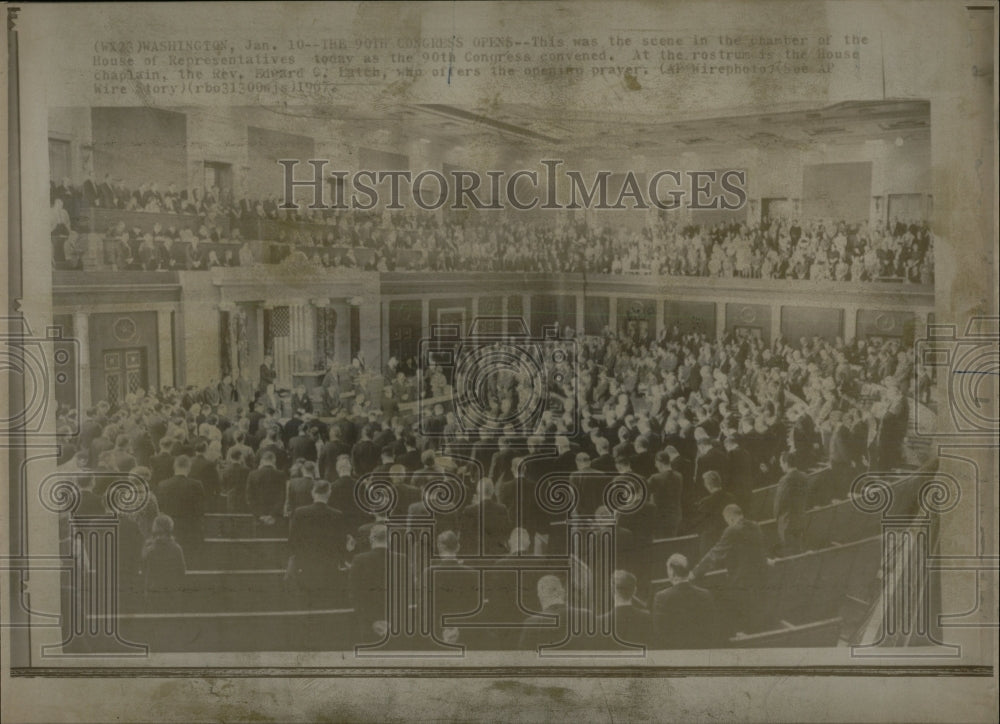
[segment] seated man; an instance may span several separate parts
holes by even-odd
[[[569,637],[569,619],[571,612],[567,602],[566,590],[564,585],[556,575],[544,575],[537,582],[537,593],[543,614],[535,614],[528,617],[523,621],[518,648],[525,651],[538,652],[540,646],[558,645]],[[584,616],[586,612],[576,612]],[[551,619],[557,617],[555,622]]]
[[[637,578],[626,570],[615,570],[612,580],[614,589],[614,609],[605,613],[598,617],[598,631],[612,631],[617,639],[622,642],[647,646],[651,644],[653,627],[650,613],[637,605],[635,597]]]
[[[695,649],[710,648],[722,642],[721,629],[716,603],[713,596],[709,591],[697,586],[690,580],[688,559],[682,554],[674,554],[667,560],[667,571],[671,586],[657,593],[653,605],[654,647],[662,649]]]
[[[377,642],[386,636],[388,616],[388,560],[390,555],[401,557],[398,553],[390,552],[387,547],[387,530],[384,525],[376,524],[371,527],[369,535],[370,550],[356,554],[351,564],[349,579],[349,593],[357,624],[356,633],[358,642]],[[396,565],[402,568],[406,563],[400,559]]]

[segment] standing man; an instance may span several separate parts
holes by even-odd
[[[808,481],[806,475],[798,469],[798,456],[795,452],[785,451],[780,454],[779,463],[784,474],[777,484],[774,506],[774,516],[777,522],[780,550],[781,555],[793,555],[802,551],[804,546],[803,539],[806,521],[805,513]]]
[[[731,629],[725,633],[754,631],[760,629],[764,605],[762,594],[765,589],[768,566],[765,554],[763,535],[758,524],[745,518],[742,508],[735,504],[729,504],[722,512],[727,526],[720,539],[696,566],[691,575],[692,582],[696,582],[703,575],[717,569],[726,569],[726,585],[720,592],[722,599],[720,603]]]
[[[203,539],[202,521],[205,508],[205,491],[202,483],[190,477],[191,459],[185,455],[180,455],[174,460],[173,467],[174,475],[159,484],[157,494],[160,511],[173,519],[175,538],[184,549],[199,545]]]
[[[289,563],[289,570],[294,573],[297,584],[304,595],[309,607],[330,605],[336,591],[341,589],[340,577],[346,553],[347,533],[342,512],[328,506],[331,490],[331,484],[324,480],[316,480],[311,489],[313,503],[298,508],[292,512],[289,530],[289,542],[292,558]]]
[[[258,393],[262,394],[266,392],[269,386],[275,382],[277,375],[274,366],[273,357],[270,355],[265,355],[259,371],[259,376]]]

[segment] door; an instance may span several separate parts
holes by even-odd
[[[205,174],[204,183],[205,191],[215,188],[221,193],[228,193],[232,191],[232,165],[227,163],[209,162],[204,163]]]
[[[105,350],[103,354],[104,363],[103,370],[105,389],[105,399],[113,406],[123,402],[127,394],[148,389],[148,375],[145,352],[145,348],[128,348],[122,349]]]
[[[787,198],[761,198],[761,216],[762,220],[777,218],[790,219],[793,217],[793,213],[792,205]]]
[[[925,198],[923,194],[890,194],[888,204],[888,220],[893,224],[898,221],[908,224],[925,220]]]
[[[51,182],[57,185],[65,178],[71,178],[71,141],[49,138],[48,141],[50,176]]]

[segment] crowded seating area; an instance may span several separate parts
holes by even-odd
[[[50,186],[50,228],[55,268],[81,269],[90,244],[95,244],[99,268],[118,270],[171,271],[281,263],[289,258],[321,268],[353,268],[377,271],[494,271],[672,275],[676,276],[811,280],[815,281],[933,283],[933,236],[926,221],[891,219],[883,226],[832,220],[763,219],[759,222],[721,222],[709,226],[677,220],[666,212],[640,230],[578,220],[557,224],[533,223],[481,213],[445,213],[338,210],[280,209],[281,199],[236,199],[230,190],[160,188],[153,182],[131,190],[118,178],[73,185],[67,178]]]
[[[294,392],[289,405],[276,405],[272,380],[265,370],[253,384],[139,391],[85,410],[61,409],[64,432],[60,469],[74,474],[83,489],[75,516],[101,514],[105,483],[126,472],[149,485],[143,508],[121,519],[117,562],[124,634],[160,650],[342,650],[377,641],[386,633],[388,523],[404,517],[417,525],[426,520],[429,484],[447,474],[464,487],[463,506],[433,520],[434,572],[420,580],[431,581],[438,639],[476,649],[535,649],[566,637],[566,615],[557,627],[540,625],[546,614],[567,612],[577,598],[573,582],[589,577],[545,568],[558,555],[585,569],[566,533],[576,515],[612,520],[615,536],[614,610],[618,639],[653,649],[836,645],[850,639],[847,606],[869,602],[880,560],[878,518],[861,513],[850,501],[852,482],[864,471],[910,470],[918,463],[905,441],[910,415],[907,393],[915,381],[912,351],[891,340],[763,340],[736,330],[717,339],[671,328],[651,340],[609,333],[575,339],[575,358],[543,392],[545,411],[530,430],[509,426],[498,432],[471,433],[462,424],[455,380],[418,366],[414,375],[387,369],[382,390],[403,389],[434,404],[371,400],[357,380],[330,384],[329,406]],[[646,498],[625,512],[615,512],[592,481],[637,477],[642,480]],[[551,474],[563,475],[575,491],[574,509],[560,518],[541,506],[536,488]],[[507,411],[531,382],[495,376],[485,388],[485,406]],[[383,479],[394,489],[394,505],[378,516],[362,507],[357,481]]]

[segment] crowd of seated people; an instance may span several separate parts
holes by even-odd
[[[428,420],[370,404],[311,412],[302,400],[287,416],[270,404],[268,376],[242,400],[231,381],[205,387],[130,394],[116,403],[100,402],[83,414],[77,435],[63,437],[62,469],[95,474],[78,514],[100,513],[100,473],[131,472],[147,481],[151,494],[146,505],[132,516],[132,555],[121,556],[133,579],[145,582],[146,597],[155,596],[184,572],[184,553],[202,544],[204,513],[216,511],[252,514],[261,537],[289,536],[289,575],[310,606],[347,599],[357,611],[360,638],[377,637],[384,627],[386,546],[385,522],[360,508],[354,484],[367,473],[379,474],[396,488],[395,516],[423,513],[422,488],[441,471],[453,472],[467,486],[467,507],[436,520],[436,548],[460,570],[462,557],[486,554],[506,560],[551,549],[559,521],[539,506],[533,489],[548,472],[567,472],[579,495],[575,514],[615,515],[588,481],[634,474],[645,481],[649,499],[632,513],[617,514],[618,554],[614,605],[636,609],[627,614],[637,630],[652,631],[640,644],[713,646],[736,632],[759,630],[766,619],[756,587],[769,558],[803,551],[803,523],[809,506],[845,498],[858,471],[902,466],[909,413],[906,393],[914,372],[912,354],[896,341],[777,340],[769,346],[755,336],[733,332],[717,339],[672,328],[649,340],[608,333],[576,340],[576,369],[547,391],[548,408],[531,431],[508,429],[496,436],[470,434],[443,405],[435,405]],[[566,580],[538,571],[520,581],[527,605],[541,612],[566,607]],[[647,547],[653,540],[692,534],[700,538],[700,560],[649,561]],[[773,509],[751,521],[751,490],[777,483]],[[515,623],[525,618],[515,600],[494,591],[492,616]],[[484,394],[500,410],[524,381],[496,381]],[[712,595],[698,585],[698,578],[719,567],[728,569],[727,587]],[[499,629],[497,646],[536,645],[538,636]],[[778,548],[766,549],[757,522],[777,518]],[[650,596],[650,578],[668,575],[673,593]],[[76,410],[58,413],[64,432],[72,428]],[[806,476],[821,463],[830,467],[825,475]],[[555,451],[548,457],[532,457],[547,448]]]
[[[838,221],[767,219],[757,223],[730,222],[705,227],[664,216],[640,231],[581,221],[560,224],[527,224],[509,215],[396,212],[385,211],[280,209],[281,199],[235,199],[230,191],[167,188],[162,191],[153,183],[132,190],[107,176],[101,183],[89,178],[81,187],[71,185],[67,179],[51,186],[50,226],[57,262],[78,269],[86,244],[75,221],[85,209],[92,207],[197,216],[197,230],[159,223],[153,228],[126,227],[123,221],[106,232],[105,262],[116,269],[185,270],[279,262],[290,256],[318,267],[397,271],[424,270],[572,272],[868,282],[886,280],[925,284],[933,283],[933,238],[927,223],[893,220],[882,227]],[[272,246],[257,259],[244,239],[257,241],[262,234]],[[215,241],[229,244],[225,249],[201,248]],[[265,233],[258,223],[273,223]]]

